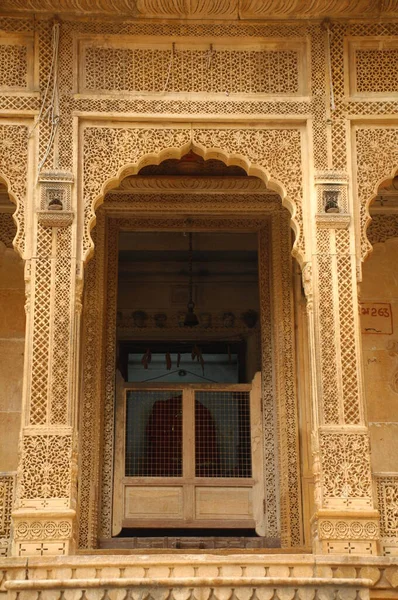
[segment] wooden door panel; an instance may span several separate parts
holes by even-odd
[[[145,520],[151,519],[155,517],[160,518],[183,519],[183,486],[125,486],[125,500],[124,519],[139,518]]]
[[[222,521],[225,528],[225,521],[238,519],[240,520],[244,519],[253,520],[252,492],[251,488],[233,487],[201,487],[197,486],[195,492],[195,515],[197,519],[216,519]]]
[[[260,373],[258,373],[251,384],[235,385],[189,384],[176,391],[175,386],[133,386],[118,380],[113,519],[113,535],[117,535],[123,527],[186,528],[256,528],[258,535],[264,535],[264,500],[262,426]],[[142,430],[146,437],[140,444],[146,446],[145,457],[149,466],[133,470],[137,477],[131,477],[125,456],[133,456],[131,450],[135,443],[131,435],[126,446],[126,412],[127,392],[134,401],[134,391],[138,402],[142,402],[143,394],[150,393],[153,403]],[[176,447],[182,458],[182,467],[177,470],[174,465]],[[239,430],[231,436],[229,428],[233,414]],[[159,456],[162,462],[162,469],[152,464]],[[250,403],[249,413],[243,411],[243,402]],[[242,437],[242,422],[246,428],[246,434]],[[182,411],[177,403],[182,400]],[[222,409],[217,404],[219,397]],[[206,449],[209,439],[212,444]]]

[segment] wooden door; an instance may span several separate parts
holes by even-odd
[[[262,423],[260,388],[260,374],[257,372],[252,384],[228,385],[203,384],[173,385],[126,384],[119,381],[117,397],[113,525],[113,535],[117,535],[123,528],[246,528],[255,528],[258,534],[264,535],[264,503]]]

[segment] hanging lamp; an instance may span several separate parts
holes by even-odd
[[[192,276],[192,234],[190,231],[189,236],[189,300],[187,306],[187,312],[185,316],[184,323],[184,327],[194,327],[198,325],[199,321],[197,316],[194,311],[195,303],[194,305],[193,299]]]

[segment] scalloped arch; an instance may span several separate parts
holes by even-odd
[[[293,254],[298,260],[300,264],[304,264],[305,250],[302,229],[302,186],[301,133],[299,129],[279,128],[231,128],[159,127],[86,126],[84,130],[83,159],[84,228],[83,235],[83,254],[85,261],[90,258],[94,250],[94,246],[90,233],[96,222],[95,212],[102,203],[107,192],[118,185],[124,177],[136,174],[145,166],[159,163],[170,158],[179,159],[191,149],[205,159],[217,159],[223,161],[227,166],[234,165],[242,167],[248,174],[262,179],[268,188],[278,193],[281,197],[283,205],[289,210],[291,217],[291,225],[295,234]]]
[[[375,186],[373,195],[366,201],[365,208],[365,214],[363,224],[363,234],[366,239],[368,246],[367,252],[363,255],[362,259],[363,263],[370,255],[373,251],[373,246],[368,237],[367,232],[372,219],[370,215],[370,206],[374,200],[378,195],[380,187],[385,184],[390,184],[394,178],[398,175],[398,166],[392,170],[389,176],[385,176],[381,179],[378,182]]]
[[[8,178],[4,174],[0,172],[0,183],[6,186],[8,195],[10,200],[15,207],[15,209],[12,215],[13,220],[16,226],[16,233],[13,240],[13,247],[15,251],[20,257],[22,259],[24,258],[23,253],[23,249],[20,243],[21,239],[20,230],[20,221],[19,216],[21,212],[21,207],[18,198],[17,194],[13,191],[10,183]]]
[[[29,134],[27,125],[13,122],[5,119],[0,124],[0,145],[3,149],[1,159],[1,172],[0,177],[6,184],[8,193],[11,199],[16,206],[13,216],[14,221],[17,227],[17,232],[13,242],[14,249],[20,254],[22,258],[25,258],[26,235],[25,220],[25,202],[27,186],[28,152],[28,136]]]
[[[356,175],[356,184],[360,215],[360,234],[361,258],[363,262],[371,252],[372,248],[367,236],[367,229],[371,219],[369,211],[369,206],[376,195],[381,184],[392,179],[398,171],[398,127],[389,125],[358,125],[354,127],[355,141]]]

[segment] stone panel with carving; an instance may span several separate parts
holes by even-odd
[[[118,92],[130,92],[152,94],[183,93],[191,92],[199,94],[246,95],[256,94],[295,95],[302,93],[302,83],[306,80],[300,72],[301,56],[300,48],[305,44],[305,40],[289,44],[279,42],[280,49],[275,48],[275,42],[268,50],[264,42],[257,44],[258,48],[237,47],[232,37],[230,44],[208,43],[199,48],[187,42],[179,42],[177,46],[172,40],[155,43],[154,47],[148,48],[148,41],[134,40],[134,44],[115,37],[112,44],[101,45],[101,41],[81,43],[85,71],[81,75],[81,90],[87,93]]]
[[[323,507],[337,508],[363,506],[371,506],[372,497],[371,489],[369,441],[367,434],[343,432],[339,433],[329,432],[322,430],[320,434],[320,452],[322,469]]]
[[[358,126],[354,130],[356,149],[357,171],[357,186],[360,205],[361,229],[361,247],[363,259],[367,256],[371,248],[366,235],[366,230],[370,221],[369,212],[369,204],[376,195],[378,185],[394,176],[398,168],[398,128],[387,125],[370,127]]]
[[[1,88],[11,88],[22,89],[27,88],[27,73],[28,69],[27,62],[27,46],[22,44],[13,43],[3,43],[3,39],[0,36],[0,84]],[[4,41],[8,41],[6,37]]]
[[[15,240],[15,247],[22,256],[24,255],[26,243],[25,218],[26,193],[27,185],[28,163],[28,127],[24,125],[7,123],[4,120],[0,127],[0,150],[1,154],[0,175],[4,177],[6,181],[10,198],[17,206],[14,214],[14,218],[17,225],[17,232]]]
[[[356,92],[362,94],[373,93],[371,92],[391,94],[398,93],[398,83],[395,74],[398,61],[398,47],[387,49],[357,49],[355,53],[356,71]]]
[[[398,476],[394,475],[389,476],[377,476],[376,479],[377,487],[378,505],[381,517],[380,521],[381,535],[384,538],[395,538],[397,545],[398,543]]]
[[[15,473],[0,473],[0,556],[7,556],[9,552],[11,529],[11,513],[14,499],[15,487]]]
[[[47,435],[43,434],[29,435],[25,433],[23,438],[22,455],[19,475],[19,485],[17,489],[17,505],[23,507],[33,506],[37,508],[51,506],[58,506],[68,507],[70,502],[71,472],[71,461],[72,455],[71,436],[67,434],[54,434]]]
[[[195,128],[191,130],[183,127],[166,128],[147,128],[138,125],[134,127],[84,127],[84,184],[85,224],[83,245],[86,256],[90,255],[93,250],[89,232],[95,221],[95,207],[101,200],[101,196],[111,184],[127,174],[135,173],[145,165],[172,157],[179,157],[191,147],[197,147],[202,153],[246,168],[250,174],[257,174],[279,186],[283,197],[291,211],[296,233],[295,252],[297,256],[304,256],[304,240],[302,232],[302,181],[301,134],[299,129],[221,128]],[[290,158],[286,162],[286,152]]]
[[[374,214],[367,230],[367,236],[369,243],[373,245],[377,243],[381,243],[385,242],[389,239],[398,237],[398,214]]]

